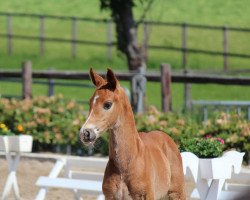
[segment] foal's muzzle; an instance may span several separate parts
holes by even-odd
[[[84,143],[88,143],[92,142],[96,139],[96,135],[93,129],[83,129],[79,134],[80,140]]]

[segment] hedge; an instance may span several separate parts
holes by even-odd
[[[88,111],[88,106],[78,103],[73,100],[65,100],[62,95],[50,97],[36,97],[30,100],[0,99],[0,127],[0,134],[28,134],[34,137],[35,150],[51,150],[56,146],[71,146],[75,153],[82,151],[86,152],[86,148],[80,143],[78,136],[79,131],[86,118]],[[135,115],[137,130],[147,132],[153,130],[162,130],[171,136],[179,146],[181,140],[195,137],[202,138],[212,137],[221,138],[225,141],[224,150],[234,148],[239,151],[250,152],[250,122],[245,119],[243,115],[220,113],[215,114],[213,118],[204,123],[199,122],[193,118],[187,115],[172,113],[165,114],[160,112],[154,107],[149,107],[147,112],[142,115]],[[106,156],[108,152],[108,135],[106,134],[95,144],[94,151],[97,153],[101,153]],[[5,124],[7,128],[8,132],[2,128]]]

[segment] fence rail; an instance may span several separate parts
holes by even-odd
[[[161,85],[161,93],[162,111],[166,112],[171,110],[171,83],[200,84],[210,84],[233,85],[239,85],[243,86],[250,85],[250,77],[238,77],[222,75],[195,74],[189,74],[173,72],[172,73],[170,65],[166,64],[161,64],[161,72],[147,72],[143,74],[149,82],[159,82]],[[31,98],[32,95],[31,90],[31,85],[33,81],[33,83],[46,84],[46,81],[41,81],[38,79],[48,79],[47,83],[49,87],[49,91],[52,92],[54,85],[69,86],[89,87],[91,86],[79,83],[73,84],[75,83],[53,82],[58,79],[73,80],[88,80],[89,76],[88,72],[70,71],[57,71],[53,70],[41,71],[32,71],[30,62],[24,62],[22,66],[22,70],[0,70],[0,81],[9,81],[13,82],[13,80],[17,81],[21,79],[23,83],[23,98]],[[131,72],[116,72],[118,79],[122,81],[130,81],[138,74]],[[186,104],[199,104],[202,102],[196,101],[187,100],[192,102],[187,102]],[[106,75],[102,72],[98,73],[103,76]],[[211,102],[211,104],[216,104],[216,102]],[[239,105],[238,101],[235,105]],[[206,105],[207,101],[203,104]]]
[[[69,20],[76,19],[74,20],[84,21],[95,22],[100,23],[112,21],[112,20],[108,18],[104,19],[97,19],[84,17],[68,16],[59,16],[43,14],[35,14],[21,13],[1,12],[0,11],[0,16],[9,16],[22,17],[41,18],[49,18],[54,19]],[[185,25],[191,28],[213,29],[220,30],[225,28],[225,26],[206,25],[187,23],[167,22],[149,21],[143,21],[143,23],[150,25],[169,26],[177,26],[177,27]],[[250,32],[250,28],[234,27],[227,27],[228,30],[244,32]]]
[[[206,84],[212,84],[233,85],[250,85],[250,77],[238,77],[225,75],[191,74],[186,74],[178,72],[171,72],[171,78],[172,82],[179,83],[183,83]],[[57,71],[53,70],[53,71],[44,70],[42,71],[32,71],[32,78],[45,79],[65,79],[80,80],[89,79],[89,75],[88,72],[72,71]],[[0,78],[20,78],[23,73],[19,70],[0,70]],[[160,82],[162,77],[160,72],[148,72],[144,74],[148,81],[153,82]],[[128,72],[116,72],[116,76],[122,81],[130,81],[134,75],[138,73]],[[99,72],[100,76],[105,76],[105,73]]]
[[[72,57],[77,57],[77,45],[90,45],[107,47],[107,54],[108,58],[112,58],[112,47],[117,44],[112,34],[113,30],[113,21],[110,19],[95,19],[82,17],[68,16],[62,16],[44,15],[36,14],[16,13],[0,12],[0,16],[6,17],[6,33],[0,33],[0,37],[7,38],[8,53],[11,54],[13,53],[13,39],[27,40],[40,41],[40,55],[44,54],[45,50],[45,42],[71,43],[71,51]],[[229,31],[234,31],[239,32],[250,33],[250,28],[246,28],[223,26],[218,26],[204,25],[185,23],[157,22],[155,21],[143,21],[142,23],[144,27],[143,36],[144,40],[142,41],[144,42],[143,46],[148,49],[155,50],[164,50],[182,52],[182,67],[186,70],[188,63],[188,54],[200,54],[216,56],[222,56],[224,61],[223,62],[223,68],[225,71],[229,69],[229,58],[232,57],[246,59],[250,59],[250,54],[231,52],[229,50],[229,39],[228,37]],[[190,48],[188,46],[188,30],[192,28],[196,29],[215,30],[222,31],[223,43],[222,45],[223,51],[214,51],[202,49]],[[150,36],[149,31],[149,26],[172,26],[177,27],[181,29],[181,46],[154,45],[149,43]],[[82,40],[77,38],[77,33],[78,21],[82,21],[96,23],[106,24],[107,34],[106,41],[94,41]],[[12,22],[12,17],[18,17],[35,18],[39,20],[39,27],[38,36],[33,36],[21,35],[13,33]],[[45,31],[46,22],[44,21],[47,19],[53,19],[66,20],[71,21],[71,38],[67,38],[47,37]]]
[[[250,101],[217,101],[199,100],[192,100],[191,103],[192,106],[202,106],[203,110],[203,121],[205,121],[205,123],[208,119],[208,108],[211,107],[216,107],[214,108],[220,107],[224,107],[226,113],[229,113],[232,108],[236,108],[237,110],[237,114],[241,114],[242,109],[244,109],[245,108],[247,112],[247,118],[250,122]]]

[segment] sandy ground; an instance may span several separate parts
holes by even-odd
[[[17,169],[17,179],[20,191],[21,199],[24,200],[31,200],[35,199],[39,189],[35,184],[39,176],[47,176],[54,165],[55,160],[50,158],[46,159],[46,158],[39,159],[35,158],[21,157],[21,159]],[[63,189],[50,189],[46,197],[47,200],[69,200],[74,199],[73,193],[69,190]],[[8,172],[8,168],[6,159],[2,155],[0,158],[0,194],[2,194],[5,183],[7,178]],[[187,193],[190,193],[194,185],[192,182],[187,182]],[[91,200],[97,197],[91,196],[83,196],[83,199]],[[8,199],[10,200],[15,199],[12,191]]]
[[[22,200],[34,200],[40,188],[35,185],[36,182],[39,176],[47,176],[53,167],[55,163],[55,159],[39,159],[33,158],[21,157],[21,159],[17,169],[17,179],[21,197]],[[64,189],[50,189],[46,196],[46,200],[70,200],[75,198],[72,191]],[[2,195],[5,183],[7,179],[8,171],[7,161],[4,157],[0,157],[0,194]],[[88,195],[83,198],[89,200],[96,199],[96,197]],[[14,194],[13,189],[8,199],[9,200],[14,200]]]

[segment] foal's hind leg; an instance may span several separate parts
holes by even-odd
[[[169,200],[186,200],[185,184],[183,175],[182,174],[182,165],[181,167],[181,171],[175,172],[173,173],[172,171],[171,184],[168,192]]]
[[[175,165],[170,167],[171,169],[171,182],[170,187],[168,192],[169,198],[171,200],[186,200],[185,183],[183,171],[182,162],[181,156],[177,156],[175,162],[171,161],[176,164]]]
[[[186,198],[187,197],[183,196],[176,192],[171,192],[173,193],[169,193],[169,195],[168,200],[185,200]]]
[[[169,200],[186,200],[185,185],[183,173],[181,164],[180,166],[176,166],[176,168],[174,169],[172,169],[171,175],[171,184],[168,192]]]

